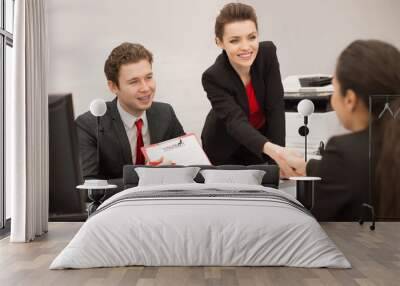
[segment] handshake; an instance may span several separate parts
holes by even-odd
[[[297,176],[306,176],[306,163],[302,154],[294,150],[277,145],[270,142],[265,143],[263,148],[263,152],[273,159],[279,165],[280,169],[280,178],[287,178]],[[162,156],[159,160],[151,161],[146,162],[146,165],[155,166],[160,166],[175,165],[176,163]]]
[[[280,167],[280,178],[288,178],[294,176],[306,176],[306,167],[307,161],[306,163],[302,154],[294,150],[277,145],[270,142],[266,142],[264,146],[263,150],[265,154],[269,155]]]

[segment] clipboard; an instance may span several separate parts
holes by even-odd
[[[147,162],[155,161],[163,157],[174,162],[178,165],[211,165],[210,161],[202,148],[199,141],[194,133],[188,133],[188,134],[172,139],[155,144],[150,145],[142,147],[141,150],[143,153]]]

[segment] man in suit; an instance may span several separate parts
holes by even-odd
[[[116,179],[114,183],[122,178],[123,166],[129,164],[141,165],[146,163],[140,148],[151,144],[157,143],[183,135],[184,131],[172,108],[169,104],[153,101],[156,85],[152,70],[152,53],[140,44],[124,43],[113,49],[106,62],[104,69],[109,90],[116,95],[115,99],[107,104],[107,112],[100,119],[100,127],[99,138],[97,138],[97,124],[96,117],[89,112],[84,113],[76,119],[80,150],[81,168],[84,178]],[[97,150],[99,144],[99,161],[97,157]]]

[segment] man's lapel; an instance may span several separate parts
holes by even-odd
[[[124,162],[124,163],[128,164],[132,164],[132,157],[130,145],[125,129],[117,108],[117,98],[116,98],[111,102],[110,107],[110,113],[112,118],[114,130],[119,140],[121,149],[123,154]],[[115,148],[112,145],[111,148]]]
[[[163,141],[161,137],[162,134],[163,122],[160,122],[160,120],[157,120],[157,116],[158,116],[152,107],[150,107],[147,111],[146,109],[146,114],[148,125],[148,129],[150,137],[150,144],[154,144]],[[154,101],[153,104],[154,106]]]

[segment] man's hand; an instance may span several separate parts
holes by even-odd
[[[296,151],[286,148],[285,147],[283,151],[279,153],[279,159],[285,161],[288,166],[298,175],[295,176],[306,176],[306,166],[307,162],[305,162],[303,155]]]
[[[280,168],[280,178],[288,178],[294,176],[306,176],[306,163],[302,154],[294,150],[277,145],[270,142],[267,142],[264,146],[263,150],[265,154],[269,155],[272,159],[276,161],[276,162]]]
[[[271,157],[277,163],[280,168],[280,177],[283,178],[288,178],[294,176],[300,176],[300,174],[296,172],[296,170],[291,167],[286,160],[285,156],[283,154],[288,151],[284,147],[274,144],[270,142],[265,143],[265,144],[263,149],[264,153]]]
[[[146,163],[146,165],[153,166],[163,166],[172,165],[176,165],[176,163],[170,160],[166,159],[163,157],[162,157],[158,160],[154,161],[150,161]]]

